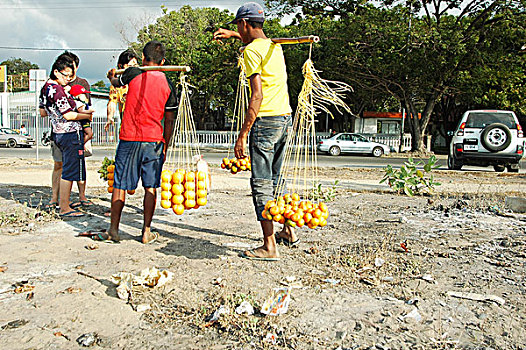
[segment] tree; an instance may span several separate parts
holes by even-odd
[[[104,81],[102,80],[100,80],[91,85],[92,87],[101,88],[103,89],[107,87]]]
[[[6,65],[7,67],[8,74],[13,75],[28,75],[29,70],[32,69],[39,69],[39,66],[28,61],[24,60],[21,58],[15,58],[13,57],[0,63],[0,65]]]
[[[304,12],[314,13],[317,17],[327,15],[337,26],[331,39],[330,60],[334,70],[340,72],[345,81],[374,95],[387,94],[397,99],[406,109],[412,117],[407,120],[413,137],[413,150],[424,150],[423,138],[436,105],[447,94],[461,89],[462,77],[477,76],[479,81],[487,80],[491,81],[497,70],[485,68],[494,48],[487,43],[488,37],[504,43],[506,36],[522,40],[507,40],[507,45],[500,45],[494,58],[499,62],[507,62],[496,57],[512,57],[517,55],[524,40],[524,6],[519,2],[496,0],[491,1],[477,0],[462,2],[455,0],[411,0],[399,2],[389,0],[379,3],[358,2],[354,0],[330,2],[325,0],[268,0],[268,5],[277,4],[279,11],[293,10],[297,6],[304,6],[296,19],[300,23],[308,19]],[[521,77],[513,80],[508,90],[513,92]],[[513,75],[512,70],[507,69],[501,81]],[[516,73],[525,67],[522,63],[514,66]],[[352,9],[345,17],[341,12],[342,8]],[[488,99],[488,87],[480,86]],[[490,94],[496,98],[498,94]]]
[[[213,40],[213,32],[223,24],[229,21],[234,17],[227,11],[221,11],[216,8],[199,8],[193,9],[189,6],[183,6],[177,11],[166,12],[163,16],[157,19],[155,23],[147,26],[140,30],[137,38],[138,42],[131,44],[136,51],[141,52],[143,46],[150,40],[159,40],[164,44],[167,50],[167,63],[177,65],[187,65],[191,67],[191,72],[187,73],[187,81],[196,88],[192,90],[192,105],[198,128],[204,129],[206,122],[214,122],[221,126],[224,121],[224,114],[217,111],[228,111],[233,109],[238,71],[236,67],[238,50],[242,43],[231,41],[226,42],[222,45]],[[180,73],[169,73],[168,75],[174,83],[178,82]]]

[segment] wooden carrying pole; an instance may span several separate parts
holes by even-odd
[[[272,38],[271,41],[275,43],[284,44],[288,44],[309,43],[316,43],[320,41],[320,38],[317,36],[310,35],[312,36],[306,36],[294,38]]]
[[[186,66],[177,66],[168,65],[164,66],[145,66],[137,67],[144,71],[177,71],[188,72],[191,70],[190,67]],[[124,73],[125,69],[119,69],[115,71],[116,76]]]
[[[273,38],[269,39],[274,43],[281,44],[289,44],[310,43],[316,43],[320,41],[320,37],[312,35],[310,36],[306,36],[294,38]],[[243,47],[239,48],[241,54],[244,50],[246,46],[241,46]]]

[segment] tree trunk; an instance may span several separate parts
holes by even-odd
[[[437,101],[437,98],[443,94],[437,91],[431,94],[428,98],[425,105],[423,112],[419,115],[418,111],[412,100],[405,101],[406,108],[408,109],[409,118],[408,120],[411,127],[412,143],[412,151],[421,152],[425,152],[426,150],[424,142],[424,138],[432,113]]]

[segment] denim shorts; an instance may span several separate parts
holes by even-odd
[[[120,140],[116,151],[115,162],[114,188],[125,190],[136,190],[138,183],[140,177],[144,188],[156,188],[160,186],[160,181],[162,168],[164,161],[164,142],[149,142],[127,141]]]
[[[258,117],[252,127],[249,138],[249,149],[251,160],[251,167],[252,173],[250,181],[252,191],[252,195],[258,221],[268,220],[262,217],[262,213],[266,203],[274,198],[278,182],[285,151],[285,147],[288,135],[291,131],[292,127],[292,117],[289,115],[285,116]]]
[[[69,181],[86,181],[86,170],[84,154],[84,133],[80,131],[79,132],[59,133],[55,134],[55,143],[58,147],[62,155],[62,159],[61,160],[63,164],[62,171],[62,179]]]

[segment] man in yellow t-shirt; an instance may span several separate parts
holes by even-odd
[[[262,217],[262,213],[266,203],[274,198],[284,154],[287,136],[292,127],[291,114],[288,91],[286,66],[282,49],[279,44],[275,44],[263,33],[263,25],[265,18],[263,9],[258,3],[251,2],[243,5],[238,9],[235,19],[231,23],[237,24],[237,32],[220,28],[214,34],[214,39],[219,40],[233,37],[241,40],[247,45],[243,54],[246,67],[246,74],[249,80],[251,93],[249,103],[244,122],[237,139],[234,150],[236,157],[240,158],[247,157],[247,137],[249,141],[248,149],[251,159],[252,176],[250,182],[252,190],[252,195],[257,217],[263,232],[263,245],[255,249],[245,251],[242,256],[249,259],[260,260],[279,260],[276,242],[280,241],[290,246],[296,245],[300,242],[292,228],[285,225],[281,231],[274,236],[273,222]]]
[[[127,85],[120,87],[116,87],[110,86],[109,99],[107,107],[107,122],[103,128],[108,132],[111,125],[114,125],[114,119],[113,117],[117,107],[121,118],[124,110],[127,92],[128,92],[128,86]],[[117,65],[118,69],[125,69],[131,66],[138,66],[138,61],[137,57],[133,51],[129,50],[124,50],[119,56]],[[113,138],[113,135],[110,135],[110,138]]]

